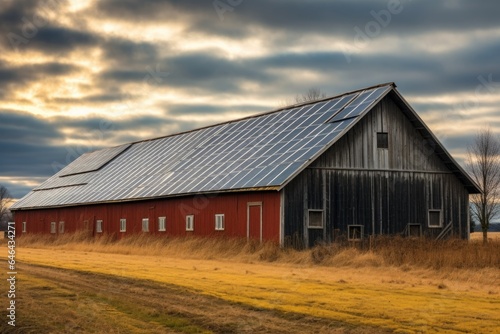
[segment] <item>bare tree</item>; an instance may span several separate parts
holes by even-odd
[[[5,186],[1,185],[0,186],[0,221],[2,221],[10,214],[9,207],[10,202],[11,204],[12,199],[9,192]]]
[[[480,131],[476,136],[472,145],[468,147],[467,154],[467,167],[473,179],[479,186],[481,193],[472,195],[471,200],[471,207],[473,216],[477,219],[481,226],[483,234],[483,244],[488,242],[487,233],[491,220],[499,213],[500,207],[499,199],[500,191],[500,142],[498,138],[493,135],[489,129],[485,129]]]
[[[312,87],[305,93],[296,95],[295,100],[296,103],[300,103],[313,101],[325,98],[326,96],[327,95],[318,88],[314,87]]]

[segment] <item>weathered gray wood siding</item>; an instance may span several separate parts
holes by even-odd
[[[435,152],[432,145],[424,138],[388,95],[358,123],[336,143],[284,188],[285,204],[285,241],[296,246],[299,242],[311,246],[317,241],[329,242],[346,235],[348,225],[364,225],[364,235],[395,234],[403,233],[408,224],[420,224],[424,235],[434,239],[443,229],[428,227],[428,209],[442,210],[443,227],[453,221],[453,234],[464,238],[468,237],[468,192],[459,180],[446,166]],[[324,212],[324,229],[310,229],[307,223],[309,209],[318,209]],[[389,137],[388,149],[377,149],[377,132],[387,132]]]

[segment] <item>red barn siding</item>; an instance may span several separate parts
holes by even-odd
[[[102,229],[104,233],[115,234],[119,237],[133,234],[142,233],[142,218],[149,218],[149,233],[158,235],[179,236],[189,235],[208,236],[247,237],[247,203],[252,202],[262,202],[262,239],[279,242],[280,238],[280,192],[267,192],[250,192],[226,194],[189,196],[183,197],[132,202],[114,203],[61,208],[19,211],[15,211],[15,221],[20,230],[22,222],[27,222],[27,233],[39,233],[50,234],[50,223],[56,221],[57,227],[60,221],[65,221],[65,234],[85,229],[86,221],[90,234],[99,235],[95,232],[96,220],[103,220]],[[225,214],[225,229],[221,231],[215,231],[215,214]],[[194,214],[194,231],[186,231],[185,216],[189,214]],[[166,232],[158,232],[158,217],[166,217]],[[126,232],[120,232],[120,221],[121,217],[127,220]]]

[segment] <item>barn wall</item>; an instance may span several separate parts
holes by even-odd
[[[468,192],[460,181],[444,164],[429,144],[390,98],[386,97],[355,126],[297,177],[285,187],[285,240],[299,240],[304,245],[312,246],[317,241],[331,241],[338,237],[346,237],[348,225],[363,225],[364,236],[383,234],[403,234],[408,224],[421,224],[423,235],[434,239],[443,229],[428,227],[428,209],[442,209],[443,227],[453,221],[453,235],[468,238]],[[324,229],[309,228],[307,222],[310,208],[324,210]],[[377,132],[387,132],[389,137],[388,149],[377,149]]]
[[[264,240],[279,242],[280,196],[278,192],[248,192],[203,196],[205,195],[122,203],[117,203],[37,210],[17,211],[15,215],[16,226],[21,226],[22,222],[27,222],[27,233],[39,233],[50,234],[50,223],[64,221],[65,233],[70,233],[78,230],[87,229],[92,235],[99,235],[95,230],[96,220],[103,220],[103,233],[114,234],[120,238],[127,235],[142,233],[142,218],[149,218],[149,224],[150,234],[174,236],[183,236],[187,235],[208,236],[247,237],[247,203],[262,202],[262,236]],[[221,231],[215,231],[215,214],[225,214],[225,229]],[[194,231],[186,231],[185,215],[194,214]],[[166,232],[158,232],[158,217],[166,216]],[[120,218],[125,218],[127,222],[126,232],[119,232]]]

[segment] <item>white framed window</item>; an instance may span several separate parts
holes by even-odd
[[[216,214],[215,217],[215,230],[223,230],[225,229],[224,214]]]
[[[158,231],[166,231],[166,217],[158,217]]]
[[[65,223],[64,221],[60,221],[59,224],[59,234],[63,234],[64,232],[64,227]]]
[[[443,226],[441,210],[437,209],[430,209],[432,210],[428,210],[428,224],[429,228],[440,228]]]
[[[122,218],[121,220],[120,218],[120,232],[126,232],[126,219]]]
[[[50,233],[55,234],[56,232],[56,222],[51,222],[50,229]]]
[[[308,228],[313,229],[321,229],[324,227],[323,210],[308,210]]]
[[[103,220],[96,220],[96,233],[102,233],[103,225]]]
[[[355,241],[361,240],[363,237],[363,230],[364,226],[362,225],[348,225],[348,240]]]
[[[194,215],[186,215],[186,231],[194,231]]]
[[[25,233],[26,233],[27,229],[26,231],[27,225],[27,223],[26,222],[22,222],[22,232]]]
[[[142,231],[145,232],[149,232],[149,218],[143,218],[142,221]]]

